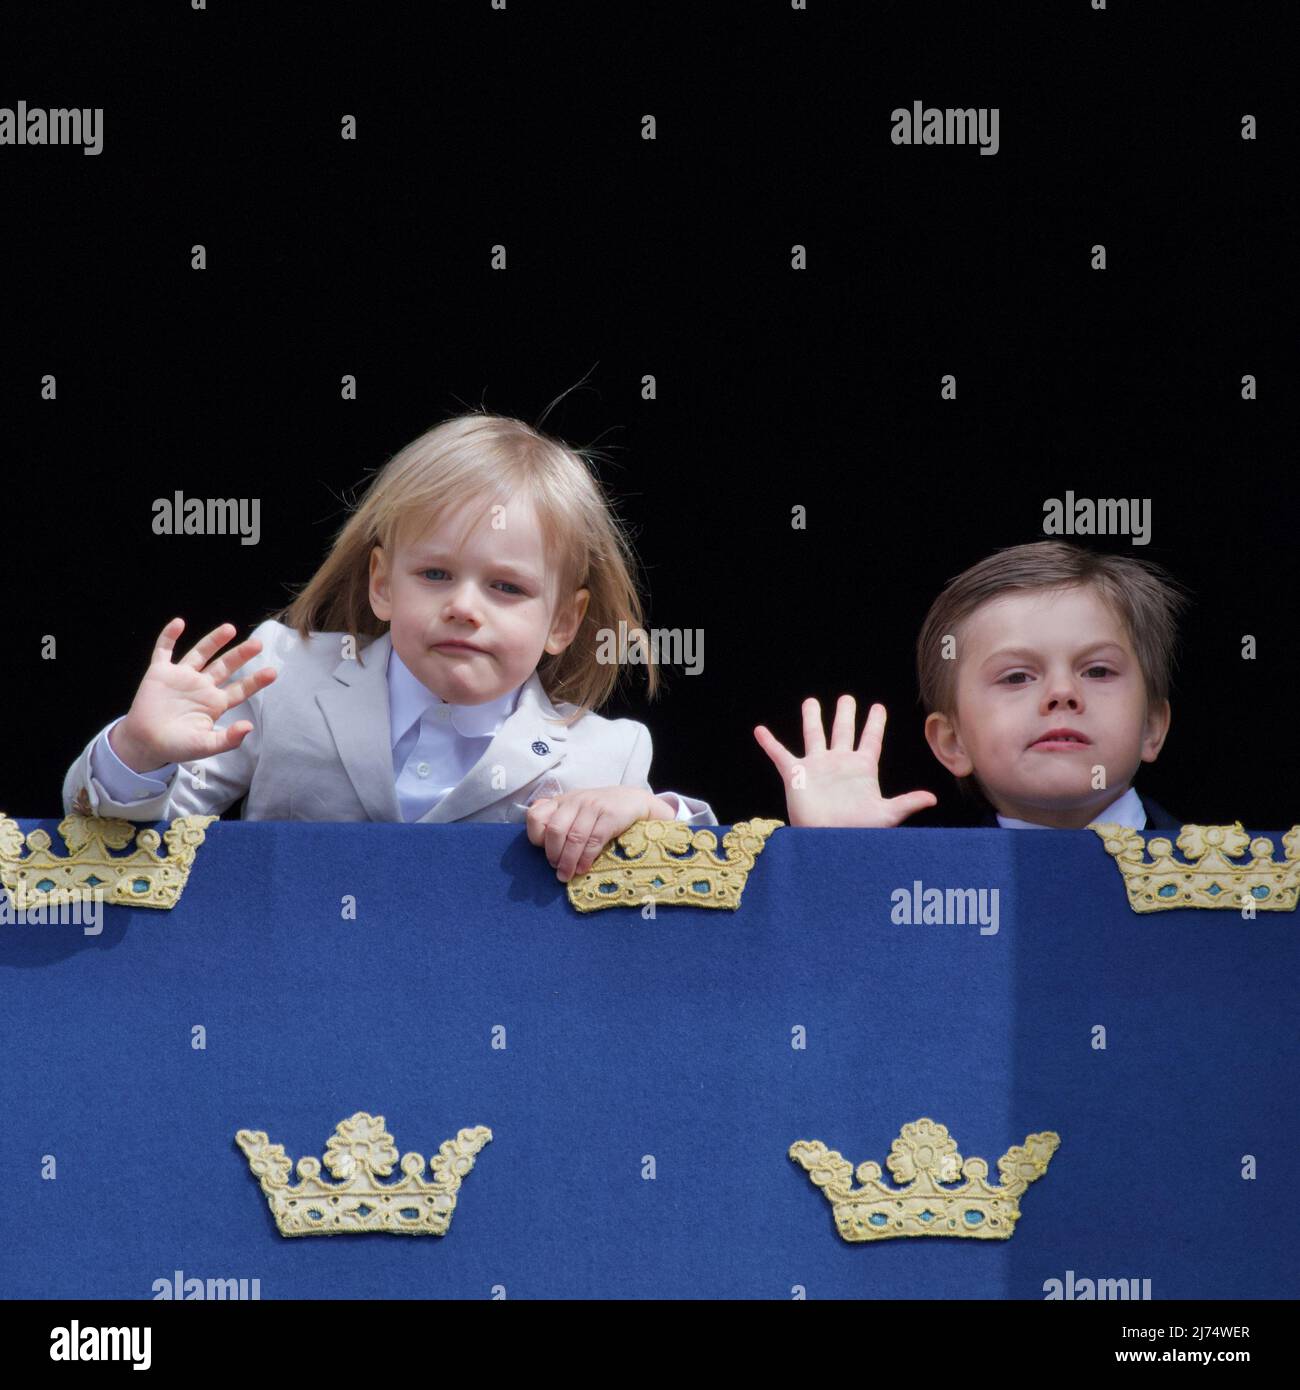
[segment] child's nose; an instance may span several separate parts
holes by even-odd
[[[1048,684],[1046,695],[1047,708],[1066,706],[1077,708],[1082,705],[1082,694],[1078,683],[1071,678],[1062,678]]]
[[[465,582],[456,586],[447,596],[444,613],[449,618],[462,621],[468,620],[476,622],[480,621],[478,600],[473,584]]]

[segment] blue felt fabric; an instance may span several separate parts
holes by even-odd
[[[0,1208],[0,1288],[6,1296],[149,1298],[158,1278],[259,1278],[262,1298],[299,1297],[568,1297],[808,1297],[1039,1298],[1051,1278],[1150,1278],[1153,1298],[1295,1297],[1300,1291],[1288,1174],[1299,1140],[1295,1091],[1300,936],[1294,914],[1178,911],[1143,917],[1129,911],[1118,871],[1092,832],[779,830],[766,846],[738,912],[662,908],[652,923],[630,910],[580,916],[519,827],[220,822],[212,825],[181,903],[173,912],[108,908],[100,937],[68,925],[0,928],[0,1086],[10,1192]],[[902,1124],[925,1116],[948,1125],[963,1155],[995,1160],[1033,1130],[1058,1130],[1063,1146],[1021,1200],[1022,1221],[1010,1242],[918,1238],[849,1246],[835,1234],[830,1205],[786,1152],[801,1137],[883,1164]],[[283,1239],[233,1137],[239,1128],[264,1129],[293,1157],[321,1155],[337,1121],[361,1109],[384,1115],[399,1151],[430,1153],[462,1127],[486,1123],[496,1134],[464,1183],[448,1236]],[[892,890],[925,887],[999,887],[1000,930],[890,922]],[[44,1154],[57,1158],[57,1180],[40,1178]],[[357,921],[341,918],[343,896],[356,896]],[[191,1049],[193,1025],[206,1027],[207,1050]],[[1245,1154],[1258,1161],[1255,1181],[1240,1176]],[[806,1051],[790,1047],[795,1026],[807,1028]],[[493,1026],[506,1028],[507,1048],[491,1048]]]

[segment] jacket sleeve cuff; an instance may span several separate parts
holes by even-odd
[[[116,804],[128,804],[152,799],[166,792],[177,766],[173,763],[146,774],[137,772],[127,767],[114,752],[109,741],[109,734],[119,720],[103,731],[92,747],[90,762],[90,775],[99,785],[109,800]]]

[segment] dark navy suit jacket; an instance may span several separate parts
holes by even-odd
[[[1147,818],[1146,830],[1164,830],[1181,829],[1183,822],[1172,816],[1150,797],[1139,795]],[[998,824],[995,813],[989,811],[983,817],[980,824],[989,827],[996,827]]]

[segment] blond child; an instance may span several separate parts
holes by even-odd
[[[718,823],[707,803],[650,788],[651,738],[644,724],[593,713],[615,690],[620,667],[596,660],[601,630],[641,629],[631,547],[585,461],[576,451],[515,419],[471,413],[446,421],[409,443],[379,472],[314,577],[288,605],[227,654],[217,655],[237,631],[225,623],[173,662],[183,619],[165,625],[129,713],[100,731],[71,767],[64,782],[64,810],[150,822],[185,814],[218,814],[241,797],[244,819],[522,822],[564,882],[589,868],[601,846],[637,819],[678,819],[698,825]]]

